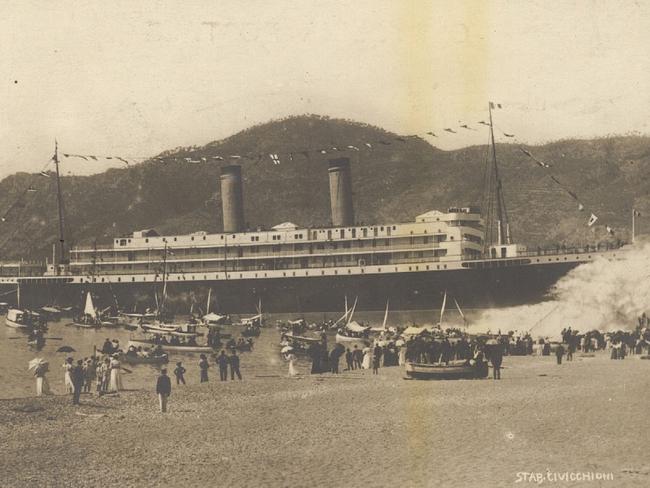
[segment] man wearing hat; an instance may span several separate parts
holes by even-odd
[[[167,370],[163,368],[160,372],[160,374],[157,378],[156,393],[158,394],[161,413],[166,413],[167,407],[168,398],[171,393],[171,383],[170,379],[167,375]]]

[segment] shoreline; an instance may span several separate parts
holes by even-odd
[[[603,353],[557,366],[554,357],[506,357],[502,380],[404,381],[402,367],[381,368],[378,376],[368,371],[295,377],[245,377],[243,381],[220,382],[212,376],[209,383],[177,387],[173,383],[168,414],[160,414],[154,390],[139,389],[102,397],[82,395],[80,408],[73,407],[69,396],[0,400],[0,434],[7,446],[0,464],[7,487],[34,486],[217,486],[349,486],[363,482],[378,486],[512,486],[520,472],[612,472],[613,480],[590,486],[638,486],[650,480],[650,463],[645,455],[647,438],[644,428],[650,393],[650,361],[637,360],[611,361]],[[26,403],[44,408],[29,414],[14,410]],[[72,461],[77,468],[67,469]]]

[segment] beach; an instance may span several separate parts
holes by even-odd
[[[556,473],[542,483],[560,486],[639,486],[650,483],[650,461],[648,457],[647,406],[650,400],[650,362],[631,357],[623,361],[610,361],[604,352],[593,357],[582,357],[558,366],[554,357],[505,357],[501,381],[485,380],[433,381],[404,380],[402,367],[381,368],[379,376],[359,371],[296,378],[247,376],[244,368],[244,381],[216,382],[214,368],[209,384],[173,387],[168,414],[159,413],[152,375],[151,388],[100,397],[83,394],[81,407],[73,407],[69,396],[0,400],[0,434],[3,446],[0,462],[1,487],[253,486],[358,486],[444,487],[529,485],[531,481],[522,481],[522,473]],[[612,480],[562,481],[556,477],[568,473],[611,473]]]

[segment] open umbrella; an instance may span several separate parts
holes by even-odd
[[[68,345],[58,348],[56,352],[62,353],[63,352],[68,353],[73,352],[77,352],[70,346],[66,346]]]
[[[33,358],[35,359],[30,360],[28,364],[28,370],[33,370],[41,366],[49,364],[45,359],[41,358]]]

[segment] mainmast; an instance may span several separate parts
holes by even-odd
[[[57,192],[58,213],[59,221],[59,239],[60,249],[59,264],[70,264],[66,253],[65,240],[64,202],[63,202],[59,168],[58,149],[58,143],[55,139],[55,152],[53,158],[55,165],[56,172]]]
[[[487,173],[486,178],[486,206],[485,210],[488,222],[486,222],[486,246],[497,243],[498,245],[511,244],[511,237],[506,207],[502,189],[502,185],[499,172],[494,134],[494,128],[492,112],[493,103],[491,101],[488,106],[489,114],[490,141],[491,149],[491,159],[486,168]],[[496,240],[492,234],[492,226],[496,223]],[[492,223],[492,218],[495,218],[496,222]],[[494,206],[494,213],[491,207]]]

